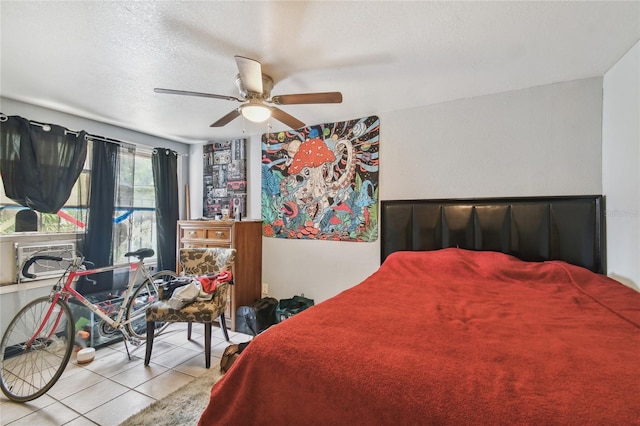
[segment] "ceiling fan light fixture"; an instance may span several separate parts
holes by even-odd
[[[259,123],[265,121],[271,117],[271,109],[264,105],[260,104],[255,104],[251,103],[246,105],[241,106],[241,113],[243,117],[253,122]]]

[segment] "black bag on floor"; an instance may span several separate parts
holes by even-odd
[[[276,321],[275,311],[278,304],[277,298],[265,297],[248,306],[242,306],[237,309],[236,320],[236,331],[241,333],[248,334],[255,336],[277,322]]]
[[[314,305],[314,300],[307,298],[303,296],[295,296],[290,299],[282,299],[280,300],[276,309],[276,321],[279,323],[292,316]]]

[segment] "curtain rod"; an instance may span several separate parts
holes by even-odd
[[[87,133],[85,136],[85,140],[89,141],[90,140],[96,140],[98,141],[114,143],[124,147],[129,148],[137,149],[138,147],[136,144],[115,139],[113,139],[96,135],[94,135]]]
[[[29,124],[36,125],[43,128],[44,131],[50,131],[51,129],[51,124],[36,122],[38,121],[28,120]],[[76,136],[77,136],[81,133],[79,131],[75,131],[64,128],[65,134],[72,134]],[[8,116],[3,113],[0,113],[0,122],[5,122],[8,120]]]
[[[139,145],[135,143],[100,136],[87,133],[84,137],[86,141],[93,140],[114,143],[129,149],[134,149],[142,151],[146,151],[152,153],[156,153],[158,148],[152,148],[145,145]],[[36,125],[42,127],[44,131],[49,131],[51,125],[30,120],[28,120],[30,124]],[[77,136],[80,134],[80,131],[74,131],[65,128],[65,133]],[[0,122],[5,122],[8,120],[8,116],[3,113],[0,113]],[[188,154],[181,154],[174,151],[175,155],[180,156],[188,156]]]

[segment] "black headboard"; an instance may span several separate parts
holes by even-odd
[[[606,272],[604,229],[604,201],[601,195],[581,196],[497,198],[422,200],[401,200],[381,201],[381,262],[392,252],[404,250],[415,251],[433,250],[450,247],[503,252],[527,261],[563,260],[601,274]]]

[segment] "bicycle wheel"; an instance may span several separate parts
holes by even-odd
[[[42,297],[34,300],[21,309],[10,323],[0,342],[0,386],[4,394],[13,401],[24,402],[38,398],[49,390],[56,382],[65,369],[73,349],[75,332],[72,314],[66,302],[58,300],[53,308],[50,316],[46,318],[47,313],[52,304],[49,297]],[[43,325],[38,335],[34,335],[42,323]]]
[[[147,307],[153,303],[159,300],[158,286],[177,277],[175,272],[167,270],[163,270],[151,276],[151,281],[145,280],[134,292],[126,311],[125,318],[128,332],[133,336],[141,340],[146,340],[146,323],[145,312]],[[155,335],[159,334],[167,327],[169,323],[155,322]]]

